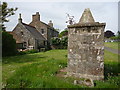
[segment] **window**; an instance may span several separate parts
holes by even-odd
[[[25,41],[23,44],[24,49],[25,48],[27,47],[27,43]]]
[[[28,41],[28,46],[32,45],[30,43],[30,38]]]
[[[21,33],[22,37],[24,35],[22,31]]]
[[[17,49],[22,49],[23,47],[23,43],[17,43]]]
[[[41,29],[41,33],[44,34],[44,29]]]
[[[47,45],[46,41],[43,41],[45,47],[46,43]]]

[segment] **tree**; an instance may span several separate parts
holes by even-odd
[[[58,38],[59,37],[55,38],[52,38],[52,46],[57,49],[67,49],[68,41],[68,37]]]
[[[68,34],[68,29],[66,29],[62,31],[59,35],[60,38],[64,36],[67,36]]]
[[[118,39],[120,39],[120,31],[118,31],[117,34]]]
[[[60,44],[60,39],[58,38],[54,38],[50,39],[52,40],[52,45],[54,45],[59,46]]]
[[[67,49],[68,43],[68,37],[65,37],[61,38],[61,43],[60,44],[62,49]]]
[[[5,31],[5,27],[6,28],[4,24],[5,22],[9,22],[10,21],[6,18],[10,17],[10,16],[15,14],[15,11],[19,8],[8,8],[8,4],[5,2],[3,2],[2,5],[0,3],[0,13],[1,11],[0,18],[1,21],[0,26],[1,26],[3,31]]]
[[[0,20],[2,20],[0,24],[2,31],[1,29],[2,33],[2,56],[8,56],[15,55],[17,52],[16,46],[16,42],[14,38],[13,40],[13,36],[11,34],[7,33],[5,29],[6,29],[5,25],[3,24],[6,22],[10,22],[8,21],[10,20],[6,19],[12,15],[14,15],[16,10],[17,10],[17,8],[13,9],[15,8],[8,8],[8,4],[5,2],[3,2],[2,5],[0,3],[0,11],[1,9],[0,13],[1,12],[0,16]]]
[[[107,38],[114,37],[115,35],[112,31],[108,30],[104,33],[104,36]]]

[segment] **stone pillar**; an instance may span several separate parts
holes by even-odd
[[[103,80],[104,78],[104,33],[105,23],[103,23],[95,22],[93,17],[92,16],[90,9],[85,9],[85,11],[83,13],[81,18],[80,19],[79,23],[71,25],[68,25],[68,58],[68,69],[67,74],[68,76],[72,76],[80,78],[90,78],[94,80]]]

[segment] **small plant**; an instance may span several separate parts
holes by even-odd
[[[30,54],[31,53],[38,53],[38,51],[34,49],[33,50],[29,50],[26,52]]]
[[[34,49],[33,50],[23,51],[18,52],[18,55],[30,54],[34,53],[38,53],[38,51]]]

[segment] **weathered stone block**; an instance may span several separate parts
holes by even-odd
[[[68,32],[68,76],[73,76],[83,78],[90,78],[94,80],[99,80],[104,79],[104,46],[104,33],[105,23],[101,23],[95,22],[89,9],[85,9],[85,10],[81,18],[79,23],[71,25],[68,26],[69,31]],[[89,21],[90,20],[92,21]]]

